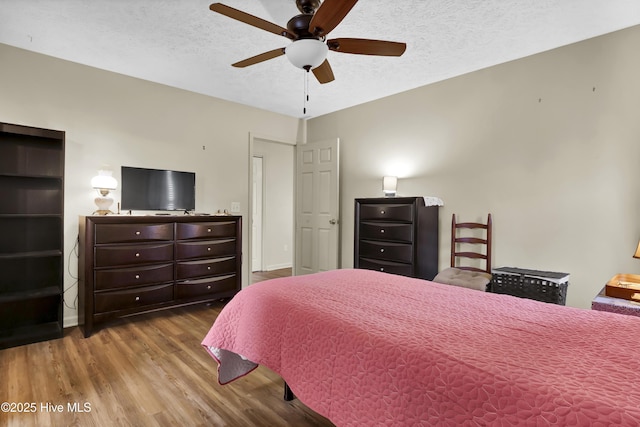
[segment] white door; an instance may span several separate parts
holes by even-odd
[[[253,170],[252,179],[252,228],[252,260],[251,264],[252,268],[252,272],[258,271],[262,271],[262,239],[263,209],[263,157],[254,156],[252,160],[252,166]]]
[[[296,192],[296,251],[295,274],[298,275],[330,270],[338,268],[339,242],[339,139],[297,145],[296,178],[297,187]]]

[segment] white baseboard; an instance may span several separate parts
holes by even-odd
[[[77,315],[73,315],[75,316],[71,316],[65,317],[63,319],[63,324],[64,328],[78,326],[78,319]]]
[[[287,268],[292,268],[292,263],[286,263],[282,264],[278,264],[267,266],[265,270],[263,271],[270,271],[282,269]]]

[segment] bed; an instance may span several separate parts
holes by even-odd
[[[636,366],[640,357],[640,318],[561,306],[366,270],[345,269],[260,282],[242,290],[224,308],[201,344],[218,363],[218,382],[223,385],[251,372],[259,364],[280,374],[300,401],[338,426],[389,425],[564,425],[636,426],[640,424],[640,372]]]

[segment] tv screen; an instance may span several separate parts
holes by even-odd
[[[121,210],[160,210],[164,211],[195,210],[195,173],[168,170],[150,169],[121,166]]]

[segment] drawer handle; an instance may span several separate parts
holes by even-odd
[[[207,269],[210,270],[211,270],[211,266],[208,266]]]
[[[385,214],[385,211],[383,210],[380,211],[381,214]]]
[[[135,279],[139,279],[140,277],[140,275],[136,274],[135,277]]]
[[[140,297],[138,296],[136,296],[135,299],[135,301],[140,301]]]
[[[140,253],[136,253],[135,256],[135,257],[139,257],[140,255]]]
[[[381,272],[384,272],[384,268],[382,266],[380,269]]]
[[[383,229],[380,230],[381,233],[385,233],[385,230]]]
[[[136,235],[140,235],[142,233],[140,231],[136,231],[135,233]]]
[[[211,251],[211,247],[209,247],[208,246],[207,251]]]
[[[213,229],[209,228],[208,227],[207,232],[211,232],[212,230]]]
[[[380,251],[382,253],[385,251],[384,248],[381,248]]]
[[[211,285],[208,285],[207,288],[209,291],[211,289]]]

